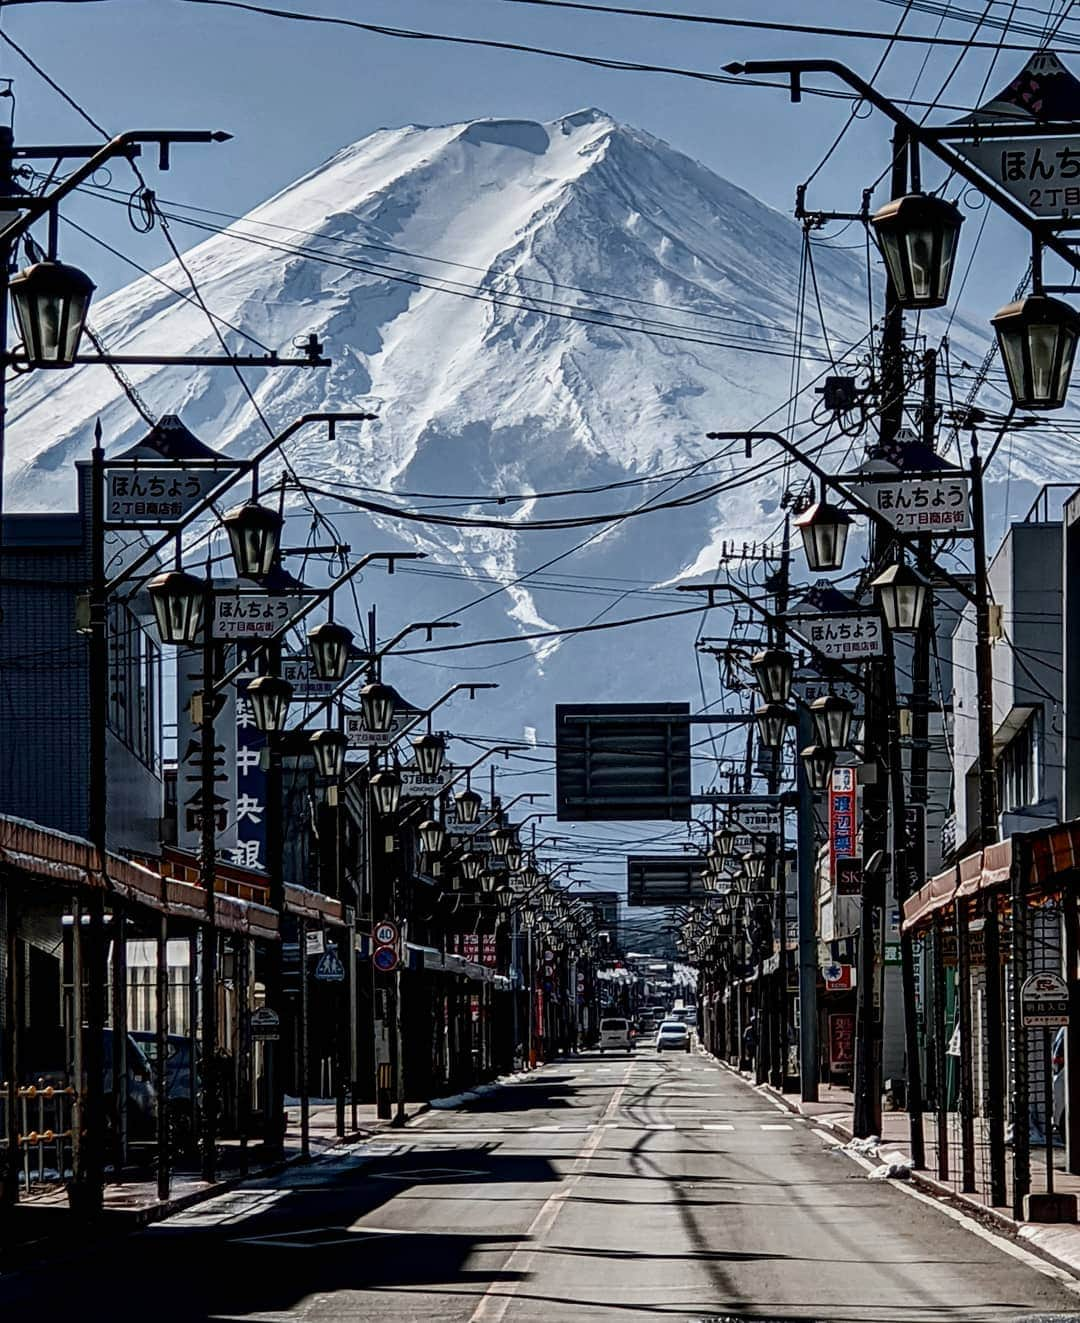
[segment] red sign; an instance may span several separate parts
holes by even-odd
[[[854,769],[849,767],[833,769],[830,783],[829,800],[830,875],[835,879],[837,859],[855,855],[855,788]]]
[[[485,934],[482,938],[482,963],[487,966],[495,966],[497,962],[496,949],[496,937],[492,934]]]
[[[853,986],[853,976],[854,966],[847,964],[838,964],[827,966],[823,972],[824,980],[826,989],[830,991],[843,991],[850,990]]]
[[[850,1072],[854,1063],[855,1017],[854,1013],[834,1013],[829,1015],[829,1061],[830,1071],[836,1073]]]

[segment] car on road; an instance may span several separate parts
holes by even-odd
[[[666,1020],[660,1025],[655,1042],[656,1051],[671,1050],[690,1051],[690,1035],[686,1024],[678,1020]]]
[[[601,1019],[600,1025],[598,1046],[601,1054],[608,1050],[623,1051],[628,1054],[632,1052],[634,1043],[630,1022],[624,1018],[612,1018]]]

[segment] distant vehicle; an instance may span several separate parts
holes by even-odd
[[[687,1009],[685,1017],[685,1023],[689,1026],[694,1028],[697,1024],[697,1013],[696,1008],[692,1007]]]
[[[658,1052],[666,1050],[690,1050],[690,1035],[687,1026],[680,1020],[668,1019],[661,1024],[655,1040],[655,1047]]]
[[[631,1026],[628,1020],[624,1018],[605,1018],[600,1021],[599,1051],[602,1055],[607,1050],[623,1051],[629,1054],[633,1048],[633,1035]]]
[[[689,1012],[684,1006],[676,1005],[668,1013],[666,1018],[670,1021],[676,1021],[682,1023],[686,1023]]]
[[[171,1103],[192,1100],[191,1042],[187,1036],[170,1034],[167,1040],[166,1073],[166,1096]],[[155,1065],[157,1058],[157,1038],[155,1033],[136,1031],[130,1036],[136,1040],[151,1066]]]

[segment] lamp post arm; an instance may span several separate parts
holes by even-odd
[[[201,499],[174,525],[132,562],[124,568],[105,585],[105,594],[111,594],[119,586],[130,579],[151,561],[158,559],[160,553],[191,524],[214,505],[233,484],[259,465],[298,431],[313,422],[374,421],[378,415],[360,411],[346,411],[328,412],[308,412],[296,418],[266,443],[251,459],[235,461],[236,471],[223,487],[217,488]],[[393,553],[403,560],[406,553]]]
[[[20,214],[0,230],[0,245],[12,244],[43,216],[54,209],[58,203],[89,179],[108,161],[118,156],[131,156],[131,149],[142,144],[158,143],[164,157],[170,144],[177,143],[205,144],[228,141],[233,135],[220,131],[129,131],[112,138],[69,174],[48,195],[20,199]]]
[[[803,74],[829,74],[846,84],[898,126],[910,141],[926,148],[951,170],[995,204],[1022,227],[1075,270],[1080,271],[1080,255],[1036,218],[1029,215],[1021,205],[1006,192],[986,179],[966,158],[940,140],[933,130],[927,130],[842,62],[828,60],[739,61],[724,67],[731,74],[786,74],[790,76],[792,101],[801,98],[800,80]],[[976,135],[978,126],[972,126],[972,136]]]
[[[812,459],[804,454],[796,444],[780,433],[768,431],[722,431],[708,433],[707,438],[713,440],[758,440],[775,442],[813,474],[825,485],[848,501],[857,511],[870,519],[890,539],[899,541],[912,550],[917,564],[928,573],[935,573],[968,602],[976,603],[976,595],[972,588],[943,568],[930,556],[921,550],[917,540],[920,535],[909,535],[898,529],[868,502],[848,489],[842,480],[826,471]]]

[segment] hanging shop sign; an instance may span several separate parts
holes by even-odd
[[[849,484],[854,494],[901,532],[945,536],[972,530],[974,526],[971,509],[969,480],[963,475],[937,478],[926,477],[881,481],[853,481]]]
[[[280,1016],[268,1006],[263,1006],[252,1012],[250,1019],[250,1026],[253,1039],[257,1041],[272,1042],[278,1041],[280,1037]]]
[[[416,710],[402,710],[395,713],[388,731],[372,731],[366,726],[362,712],[345,713],[345,732],[349,748],[386,748],[395,743],[407,726],[416,720],[417,714]]]
[[[856,793],[854,767],[834,768],[831,775],[829,791],[829,830],[832,876],[838,881],[837,865],[840,859],[852,857],[855,852],[855,799]]]
[[[829,1052],[829,1065],[831,1073],[846,1073],[851,1071],[854,1065],[855,1015],[850,1013],[833,1013],[828,1016],[829,1028],[828,1038]]]
[[[1067,220],[1080,216],[1080,136],[1047,136],[960,142],[955,143],[956,149],[981,171],[1037,217]]]
[[[316,699],[329,696],[337,689],[338,682],[317,678],[312,658],[308,654],[299,653],[283,656],[281,664],[281,676],[293,686],[295,699]]]
[[[271,637],[284,627],[303,607],[304,599],[296,594],[227,592],[214,594],[213,637],[224,640],[244,640]]]
[[[401,780],[401,797],[406,798],[435,798],[447,787],[452,775],[452,769],[444,769],[437,777],[425,776],[414,764],[398,769]]]
[[[231,480],[239,470],[235,465],[204,468],[186,467],[176,464],[148,465],[136,467],[105,468],[105,527],[125,528],[138,527],[168,527],[180,521],[211,494]]]
[[[790,618],[791,627],[812,646],[817,654],[830,660],[857,661],[885,655],[880,615],[873,613],[845,613],[840,615],[794,616]]]

